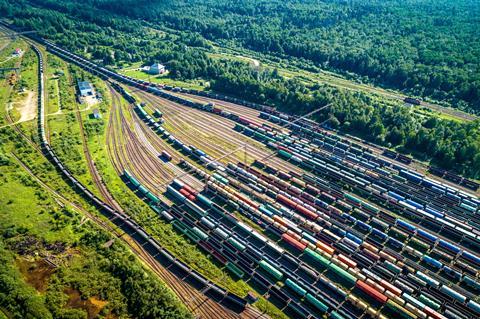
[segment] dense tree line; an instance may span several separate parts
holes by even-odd
[[[205,38],[230,38],[239,33],[267,32],[274,24],[285,32],[295,26],[305,32],[290,32],[300,38],[298,51],[307,52],[300,46],[313,42],[306,39],[312,27],[329,40],[329,32],[317,28],[334,26],[341,21],[344,28],[338,41],[348,41],[348,46],[319,41],[335,52],[336,60],[344,53],[352,56],[351,66],[360,67],[376,63],[371,56],[366,64],[352,58],[359,52],[367,52],[366,44],[376,43],[376,48],[381,51],[393,45],[388,39],[369,38],[366,33],[362,37],[366,42],[363,46],[353,40],[355,36],[345,18],[355,16],[351,23],[361,30],[368,31],[360,22],[400,8],[395,1],[387,1],[393,8],[387,8],[381,3],[370,8],[362,1],[355,10],[333,1],[329,6],[331,13],[322,13],[323,3],[319,2],[315,5],[310,2],[280,5],[275,1],[265,1],[255,5],[246,0],[240,5],[225,4],[221,0],[216,5],[207,0],[210,10],[197,1],[185,3],[173,0],[164,5],[160,3],[146,8],[147,2],[123,0],[117,1],[87,1],[81,4],[72,1],[34,0],[15,5],[5,0],[0,0],[0,8],[6,8],[17,25],[38,30],[41,34],[76,52],[110,65],[140,61],[147,63],[161,61],[167,64],[172,77],[179,79],[203,79],[211,81],[211,89],[257,102],[275,105],[284,111],[303,115],[309,110],[333,102],[329,111],[321,114],[317,119],[333,127],[385,146],[396,148],[424,160],[432,160],[437,165],[466,175],[480,177],[480,123],[459,123],[416,114],[403,106],[378,99],[365,93],[355,93],[324,85],[306,86],[296,79],[284,79],[276,70],[252,68],[249,64],[237,61],[213,59],[206,54],[210,48]],[[441,66],[449,74],[464,74],[465,64],[472,70],[478,69],[475,40],[467,49],[462,42],[440,61],[438,46],[434,56],[428,46],[423,44],[425,33],[416,41],[423,46],[422,56],[429,56],[433,67]],[[433,71],[427,66],[408,62],[411,51],[407,40],[425,27],[409,22],[411,30],[405,33],[402,48],[392,47],[382,65],[394,69],[398,63],[412,66],[418,73],[425,67],[439,77],[445,73]],[[139,20],[127,18],[119,14],[138,16],[153,20],[162,17],[164,24],[178,29],[163,33],[144,27]],[[259,41],[278,41],[279,46],[287,45],[289,37],[280,33],[254,37]],[[262,26],[238,27],[237,33],[229,31],[241,16],[244,22],[262,21]],[[418,2],[420,11],[433,6],[430,1],[406,1],[406,7]],[[469,72],[469,85],[477,85],[474,79],[480,72]],[[435,23],[446,29],[449,24],[438,18]],[[393,22],[377,21],[387,30]],[[256,50],[272,51],[276,44]],[[412,15],[412,21],[423,16],[415,11]],[[461,13],[465,1],[457,1]],[[465,21],[466,34],[461,37],[468,37],[470,31]],[[319,14],[328,14],[322,19],[313,18]],[[451,86],[457,89],[465,86],[458,83]],[[292,18],[284,14],[287,9],[291,10]],[[408,82],[411,78],[407,71],[403,73]],[[336,7],[343,7],[346,11],[337,12]],[[329,57],[328,65],[333,65],[333,57]],[[442,2],[439,6],[438,13],[445,7]],[[203,15],[213,10],[209,19]],[[416,83],[415,88],[420,89],[424,86]],[[35,7],[29,6],[34,1]],[[389,20],[396,16],[391,14]],[[448,59],[457,60],[450,63]]]
[[[291,1],[269,0],[265,1],[245,0],[240,3],[224,0],[188,0],[160,1],[102,0],[98,1],[86,1],[92,6],[136,18],[145,19],[158,26],[199,33],[205,38],[218,41],[231,40],[241,46],[265,53],[302,58],[312,61],[322,68],[354,73],[376,83],[404,90],[416,95],[451,101],[461,108],[469,108],[480,113],[480,41],[478,36],[480,5],[479,1],[467,0],[450,1],[446,0],[328,1]]]

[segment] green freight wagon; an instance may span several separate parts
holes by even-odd
[[[279,150],[278,153],[280,156],[286,158],[286,159],[290,159],[292,157],[292,153],[291,155],[290,153],[283,150]]]
[[[192,232],[196,234],[201,240],[206,240],[208,237],[208,235],[203,232],[203,231],[196,227],[193,227],[192,230]]]
[[[304,251],[304,255],[309,257],[311,259],[317,264],[321,265],[323,269],[329,267],[330,261],[325,258],[319,254],[309,248],[306,248]]]
[[[150,192],[147,192],[145,195],[150,201],[156,204],[160,202],[160,199],[156,196]]]
[[[286,279],[285,283],[287,287],[291,288],[294,291],[301,296],[303,296],[308,292],[290,279]]]
[[[346,318],[341,315],[336,311],[332,311],[330,314],[330,318],[337,319],[344,319]]]
[[[208,207],[211,207],[213,205],[212,201],[208,199],[208,198],[201,194],[198,194],[197,197],[198,200],[202,203]]]
[[[358,204],[362,204],[363,202],[363,201],[354,196],[353,196],[349,194],[345,194],[344,197],[349,200],[353,202]]]
[[[262,269],[263,269],[274,278],[278,280],[281,280],[283,277],[283,273],[267,262],[263,260],[259,262],[259,264]]]
[[[244,251],[246,248],[245,246],[233,238],[229,237],[227,241],[238,250],[240,251]]]
[[[133,177],[126,169],[124,172],[124,173],[127,178],[134,187],[135,188],[139,188],[137,187],[141,186],[140,182]]]
[[[218,181],[223,184],[228,185],[229,183],[227,179],[221,176],[217,173],[215,173],[211,176],[214,178]]]
[[[236,276],[241,279],[243,278],[244,274],[245,273],[241,270],[234,264],[230,262],[227,262],[226,266],[227,270],[228,270]]]
[[[138,189],[141,193],[146,194],[150,192],[142,185],[141,184],[138,188]]]
[[[306,300],[311,304],[317,308],[319,310],[324,313],[328,311],[328,306],[323,303],[310,294],[308,293],[306,296]]]
[[[336,275],[342,279],[347,283],[352,286],[355,285],[357,279],[352,275],[343,269],[336,265],[332,263],[331,262],[328,268],[332,271],[334,275]]]

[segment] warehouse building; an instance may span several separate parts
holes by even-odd
[[[81,81],[83,82],[78,82],[78,87],[80,94],[81,97],[89,96],[93,95],[93,89],[92,85],[89,82],[85,81]]]
[[[159,75],[157,74],[162,74],[166,72],[166,69],[164,65],[162,64],[156,63],[151,66],[150,65],[149,72],[150,74]]]

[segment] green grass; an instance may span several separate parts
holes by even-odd
[[[178,308],[180,312],[185,312],[185,308],[181,306],[170,290],[166,289],[154,275],[147,270],[142,268],[141,264],[122,243],[118,242],[108,251],[95,246],[96,242],[91,240],[97,237],[99,245],[110,239],[109,235],[99,229],[89,221],[80,226],[82,215],[67,205],[59,204],[46,189],[42,188],[17,162],[11,154],[13,151],[31,169],[36,176],[66,198],[70,202],[75,202],[91,213],[100,214],[68,185],[50,163],[38,153],[10,127],[0,129],[0,233],[0,246],[5,238],[8,249],[15,250],[15,242],[21,242],[27,238],[35,238],[41,246],[32,246],[35,254],[28,257],[27,263],[36,258],[36,254],[47,254],[59,259],[57,260],[61,266],[56,274],[53,283],[48,284],[53,288],[34,301],[42,304],[46,295],[49,299],[49,311],[61,311],[66,317],[66,312],[79,312],[63,306],[68,297],[63,292],[65,288],[74,286],[86,300],[93,295],[110,302],[106,308],[125,313],[127,299],[120,294],[122,280],[117,279],[108,271],[109,260],[122,261],[130,269],[140,275],[141,280],[146,280],[144,287],[157,287],[157,292],[152,295],[152,307],[163,297],[171,300],[168,304],[168,308]],[[12,272],[9,276],[12,285],[28,298],[38,295],[22,281],[18,269],[14,268],[13,258],[10,252],[6,253],[2,252],[2,257],[10,258],[8,270]],[[67,255],[58,256],[43,245],[61,242],[74,249]],[[38,142],[36,122],[20,123],[21,130]],[[3,94],[0,98],[9,99],[7,90],[0,90]],[[189,317],[186,313],[178,317]],[[128,290],[121,293],[127,296]],[[43,315],[34,317],[49,318]],[[8,269],[3,264],[1,269]],[[129,295],[130,299],[137,298]],[[55,317],[61,317],[59,313]],[[26,307],[20,310],[25,311]]]
[[[61,160],[78,179],[83,184],[98,196],[100,194],[93,182],[87,164],[82,143],[80,126],[75,113],[77,106],[75,99],[75,95],[74,80],[72,84],[69,77],[80,76],[84,76],[84,72],[77,68],[72,68],[74,74],[72,74],[66,63],[51,55],[47,55],[48,67],[46,68],[47,80],[47,87],[50,87],[52,82],[57,82],[62,89],[62,92],[59,97],[55,96],[49,101],[48,105],[52,105],[52,101],[59,106],[56,101],[60,100],[60,104],[67,106],[62,108],[62,112],[56,115],[48,116],[48,128],[50,132],[51,144],[53,148]],[[57,80],[55,74],[60,71],[63,72],[62,79]],[[82,105],[78,105],[79,110],[86,107]]]
[[[284,313],[264,298],[263,297],[258,299],[258,301],[254,303],[255,307],[263,312],[267,316],[274,319],[286,319],[290,318]]]
[[[214,59],[227,59],[232,61],[236,61],[245,62],[253,64],[252,58],[246,57],[246,56],[230,54],[231,53],[207,53],[208,56]]]
[[[60,105],[59,88],[58,80],[51,78],[48,82],[47,90],[46,92],[48,95],[48,102],[46,105],[46,113],[49,114],[54,113],[60,110],[61,109]]]
[[[6,106],[10,99],[9,94],[10,89],[6,82],[6,80],[2,79],[0,79],[0,127],[7,124],[6,117],[5,119]]]
[[[25,41],[21,39],[17,39],[13,41],[12,41],[1,51],[0,52],[0,68],[5,68],[14,67],[15,63],[19,61],[19,57],[15,57],[11,58],[13,53],[14,49],[19,48],[23,50],[24,52],[28,47],[28,46]],[[7,61],[5,60],[10,59]]]
[[[184,81],[176,80],[171,78],[166,75],[161,75],[153,76],[143,71],[139,70],[127,70],[136,67],[135,64],[120,70],[120,73],[142,80],[149,81],[155,83],[173,86],[177,86],[187,88],[199,90],[204,90],[207,82],[202,80],[198,80]]]
[[[72,227],[59,227],[57,232],[50,232],[50,227],[55,227],[62,224],[64,217],[60,214],[61,208],[57,205],[53,205],[52,201],[47,199],[47,197],[41,189],[35,186],[35,181],[26,173],[18,170],[6,178],[0,188],[1,197],[0,202],[0,220],[7,221],[13,226],[26,228],[30,234],[44,238],[49,242],[53,242],[58,240],[71,241],[74,237]],[[52,216],[58,217],[52,220]],[[4,228],[7,225],[3,224]]]
[[[5,68],[18,66],[22,63],[19,74],[15,86],[11,87],[8,83],[7,79],[12,72],[4,73],[0,78],[0,127],[7,124],[5,116],[6,108],[9,103],[19,102],[23,101],[25,97],[21,94],[20,89],[22,86],[28,90],[35,90],[35,83],[37,65],[34,54],[23,40],[19,39],[18,40],[11,42],[5,49],[0,52],[0,62],[11,56],[13,49],[18,47],[25,51],[25,52],[21,58],[16,57],[4,63],[0,64],[0,68]],[[20,118],[20,114],[16,107],[15,103],[9,113],[13,120],[16,121]]]
[[[24,87],[28,90],[33,91],[37,89],[38,67],[38,63],[36,55],[32,49],[28,48],[23,57],[21,63],[22,63],[21,68],[20,82],[24,84]]]
[[[89,221],[81,224],[81,214],[66,206],[61,205],[29,175],[20,167],[12,157],[7,160],[3,152],[0,170],[0,235],[0,248],[7,247],[10,252],[1,251],[2,258],[9,258],[10,284],[19,289],[18,295],[35,297],[38,304],[33,311],[29,308],[28,312],[37,311],[40,304],[58,317],[71,312],[85,312],[77,307],[65,306],[69,296],[65,293],[67,289],[76,290],[83,300],[93,298],[109,301],[103,310],[105,315],[111,311],[126,313],[126,296],[130,293],[122,287],[122,281],[118,274],[118,269],[110,268],[108,260],[113,259],[120,267],[123,262],[132,275],[136,270],[149,283],[148,287],[155,283],[163,292],[155,298],[166,298],[170,300],[168,308],[177,308],[184,314],[178,318],[186,317],[186,311],[170,290],[166,289],[150,271],[144,269],[123,244],[118,241],[108,250],[99,248],[111,237]],[[32,277],[27,273],[22,273],[22,277],[15,266],[21,262],[33,265],[33,260],[40,260],[44,255],[49,255],[59,267],[52,275],[44,279],[47,290],[39,294],[26,285],[21,278]],[[67,246],[66,252],[51,251],[49,244],[60,244]],[[13,263],[12,252],[14,252],[19,263]],[[33,316],[40,318],[48,318],[48,316]],[[71,189],[63,194],[72,193]],[[44,300],[50,300],[43,306]],[[25,246],[24,241],[31,243]],[[28,311],[22,306],[22,311]],[[0,272],[5,272],[4,267]]]

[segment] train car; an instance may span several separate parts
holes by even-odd
[[[171,161],[172,160],[172,156],[167,152],[166,151],[162,151],[161,155],[159,156],[162,158],[168,161]]]
[[[421,105],[421,100],[416,98],[409,97],[405,97],[403,101],[406,103],[416,105]]]

